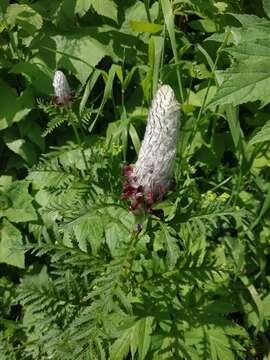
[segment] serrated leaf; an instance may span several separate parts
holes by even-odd
[[[56,45],[57,54],[56,59],[59,67],[65,68],[75,74],[82,83],[86,81],[93,69],[104,56],[113,54],[108,46],[103,45],[102,42],[95,39],[96,33],[93,29],[85,28],[84,29],[74,34],[61,35],[57,35],[52,38]],[[91,56],[89,53],[89,48],[91,51]],[[50,50],[54,52],[56,50],[52,49]]]
[[[87,249],[87,245],[90,244],[93,254],[96,255],[101,245],[103,234],[103,227],[102,220],[98,215],[87,214],[81,217],[80,217],[78,221],[74,224],[73,229],[75,235],[79,246],[81,250],[86,251]]]
[[[170,229],[167,225],[161,224],[161,228],[160,235],[161,239],[165,245],[166,251],[167,249],[166,262],[169,269],[169,270],[173,269],[180,255],[180,251],[178,246],[177,243],[177,239],[173,237],[170,233]]]
[[[270,121],[268,121],[254,137],[249,141],[249,145],[253,145],[257,143],[265,142],[266,141],[270,141]]]
[[[7,9],[6,15],[6,19],[9,25],[14,26],[14,25],[18,25],[29,34],[31,35],[37,31],[37,30],[41,29],[43,22],[41,15],[36,11],[28,5],[24,4],[11,4]]]
[[[92,0],[92,5],[95,10],[99,15],[104,16],[110,18],[115,21],[117,21],[117,5],[111,0]]]
[[[269,60],[270,56],[270,48],[269,39],[257,39],[255,45],[253,42],[247,41],[242,42],[237,46],[226,49],[225,51],[233,55],[236,59],[241,61],[245,60],[249,62],[256,62],[259,60]]]
[[[23,222],[34,221],[38,218],[36,212],[32,204],[33,198],[28,192],[29,183],[22,181],[17,181],[10,184],[12,185],[5,190],[11,203],[10,207],[4,210],[3,215],[13,222]]]
[[[141,360],[145,359],[150,347],[151,343],[151,337],[153,321],[153,317],[149,316],[139,320],[136,324],[135,327],[133,334],[136,332],[138,337],[138,346],[139,360]]]
[[[22,236],[19,230],[7,220],[5,218],[0,227],[0,262],[19,267],[24,269],[24,250],[21,248],[23,243],[22,240]]]
[[[133,329],[132,327],[124,331],[124,332],[113,344],[111,347],[110,352],[110,360],[124,360],[126,357],[129,351],[130,343],[130,339]]]
[[[230,103],[235,106],[247,102],[260,100],[265,105],[270,102],[270,72],[269,61],[260,61],[256,63],[246,63],[235,65],[228,69],[224,74],[226,78],[217,91],[216,95],[208,105],[222,105]]]

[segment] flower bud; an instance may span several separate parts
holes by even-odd
[[[63,106],[70,102],[74,96],[74,92],[70,90],[70,88],[67,80],[66,77],[62,71],[57,70],[54,75],[53,83],[54,91],[54,95],[53,99],[56,105]]]
[[[163,195],[171,186],[176,152],[176,148],[179,129],[179,105],[176,100],[174,92],[171,87],[167,85],[163,85],[158,90],[153,100],[148,116],[147,126],[140,150],[137,162],[134,167],[126,166],[125,171],[125,175],[128,179],[125,183],[122,198],[130,197],[133,201],[131,209],[138,208],[142,203],[142,195],[144,198],[144,204],[146,208],[151,210],[152,205],[161,199]]]

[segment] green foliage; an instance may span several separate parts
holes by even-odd
[[[171,359],[200,360],[269,359],[270,292],[269,261],[270,252],[269,123],[269,4],[264,0],[254,3],[242,1],[154,0],[150,1],[78,0],[14,2],[0,1],[1,52],[0,57],[0,161],[0,360],[64,359],[123,360]],[[136,161],[144,131],[149,105],[160,83],[171,84],[181,107],[181,124],[175,171],[176,189],[167,193],[163,200],[155,205],[152,214],[139,214],[128,211],[128,203],[121,200],[124,164]],[[52,77],[56,69],[63,69],[75,96],[66,106],[57,106],[53,101]]]

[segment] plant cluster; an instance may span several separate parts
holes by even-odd
[[[269,359],[270,353],[270,219],[269,155],[270,127],[269,109],[270,97],[270,9],[268,1],[217,0],[104,0],[16,1],[0,0],[0,152],[0,360],[108,360],[170,360],[198,360]]]

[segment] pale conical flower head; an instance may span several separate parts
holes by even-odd
[[[137,161],[134,167],[128,166],[125,167],[125,175],[128,179],[124,184],[124,190],[122,198],[131,198],[133,202],[130,209],[135,209],[144,205],[150,210],[153,203],[161,199],[163,194],[169,189],[172,184],[173,171],[176,153],[176,148],[179,129],[179,118],[180,116],[179,105],[176,100],[174,92],[171,87],[167,85],[163,85],[158,90],[154,98],[149,112],[146,130]]]
[[[70,90],[70,88],[67,80],[66,77],[62,71],[58,70],[57,70],[54,75],[53,83],[54,91],[54,102],[58,105],[63,106],[70,102],[74,96],[74,92]]]

